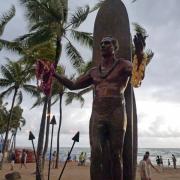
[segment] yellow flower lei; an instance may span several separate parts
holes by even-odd
[[[138,68],[138,59],[136,55],[134,56],[133,61],[133,66],[132,73],[131,82],[132,86],[136,88],[139,87],[140,87],[142,81],[144,77],[145,70],[147,63],[147,55],[145,54],[144,53],[143,58],[141,63]]]

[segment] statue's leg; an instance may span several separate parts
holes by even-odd
[[[122,107],[119,107],[114,111],[112,117],[111,115],[110,128],[110,149],[112,162],[113,180],[123,180],[123,159],[122,157],[124,140],[125,132],[127,121],[124,104]]]
[[[93,112],[91,117],[90,124],[90,137],[91,153],[91,157],[90,174],[91,180],[103,180],[102,175],[102,168],[101,166],[102,162],[102,158],[101,154],[102,154],[100,143],[98,131],[97,126],[97,118],[98,118],[96,113],[94,112]]]
[[[100,136],[100,140],[102,155],[102,176],[103,180],[113,180],[112,163],[113,163],[111,159],[110,145],[109,138],[109,128],[108,121],[106,118],[106,120],[101,122],[98,126],[99,136]]]
[[[123,161],[122,157],[123,147],[123,141],[125,133],[125,131],[121,129],[120,131],[117,127],[117,129],[114,129],[111,134],[110,146],[111,158],[113,163],[112,164],[112,168],[113,180],[123,180]]]

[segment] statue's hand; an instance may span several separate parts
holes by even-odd
[[[136,34],[133,39],[134,44],[135,48],[135,53],[137,56],[142,54],[144,49],[146,45],[145,40],[147,36],[144,36],[140,33],[136,33]]]

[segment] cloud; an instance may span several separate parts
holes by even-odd
[[[137,104],[139,128],[139,143],[141,147],[145,147],[149,146],[160,147],[177,146],[177,142],[180,138],[179,119],[178,121],[180,106],[179,108],[180,95],[179,91],[180,87],[180,82],[178,79],[180,76],[179,66],[180,67],[179,55],[180,43],[180,26],[179,19],[180,13],[179,8],[180,4],[180,0],[166,1],[162,0],[140,1],[140,0],[133,3],[129,0],[124,1],[129,15],[130,23],[136,22],[145,27],[149,36],[147,39],[147,48],[152,49],[155,55],[152,61],[147,68],[146,75],[141,87],[135,90]],[[79,145],[89,145],[88,137],[89,121],[92,105],[92,95],[88,95],[86,95],[86,102],[83,108],[81,110],[79,102],[74,102],[72,105],[68,106],[63,105],[63,119],[61,132],[62,140],[61,144],[71,144],[71,139],[74,133],[79,130],[81,131],[82,139]],[[19,1],[12,0],[1,1],[0,12],[5,12],[5,10],[9,8],[11,4],[15,4],[17,9],[16,17],[9,23],[4,34],[3,38],[13,39],[27,31],[27,23],[23,15],[24,12],[17,2]],[[27,97],[23,103],[24,115],[27,120],[27,124],[26,125],[19,134],[18,142],[24,143],[28,136],[28,132],[30,129],[38,136],[40,120],[41,119],[42,107],[31,110],[29,110],[33,100]],[[93,32],[93,25],[96,14],[96,12],[91,14],[87,21],[81,26],[81,30]],[[91,6],[97,2],[97,0],[90,0],[92,1],[82,0],[77,1],[71,0],[68,2],[72,13],[75,6],[76,7],[90,3]],[[12,56],[15,60],[16,58],[13,54],[3,50],[0,55],[1,63],[5,63],[4,56]],[[52,113],[55,114],[57,119],[59,118],[59,111],[58,106],[52,108],[53,109]],[[68,74],[72,73],[72,68],[70,67],[70,63],[67,61],[63,64],[68,65],[66,69]],[[83,50],[83,56],[87,59],[91,58],[91,53]],[[63,54],[61,61],[65,61],[67,57]],[[133,27],[130,28],[133,35]],[[55,127],[55,134],[57,131],[57,127]]]

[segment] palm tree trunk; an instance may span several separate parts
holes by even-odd
[[[42,167],[44,170],[45,160],[45,159],[48,147],[49,137],[49,129],[50,125],[49,127],[50,123],[50,119],[51,115],[50,117],[51,111],[51,97],[48,102],[48,111],[47,109],[48,113],[47,120],[46,128],[46,132],[45,143],[43,152],[42,161]]]
[[[63,94],[59,94],[60,100],[59,107],[60,113],[59,124],[57,136],[57,148],[56,161],[55,168],[58,168],[59,162],[59,152],[60,138],[60,132],[62,121],[62,100]]]
[[[16,137],[17,133],[17,127],[14,135],[14,147],[13,148],[15,152],[16,144],[16,139],[17,135]]]
[[[38,140],[37,151],[37,164],[38,168],[37,166],[36,171],[37,173],[39,168],[40,174],[37,174],[36,172],[36,180],[42,180],[44,179],[43,175],[42,162],[42,156],[43,146],[44,140],[44,136],[46,121],[46,113],[48,101],[48,97],[47,95],[44,103],[44,104],[42,116],[41,121],[40,127]]]
[[[13,143],[14,136],[14,132],[12,132],[11,137],[9,142],[10,148],[11,146],[10,151],[12,151]]]
[[[3,165],[5,152],[7,144],[9,131],[11,119],[12,117],[12,111],[14,106],[15,100],[18,90],[18,88],[15,88],[14,94],[12,102],[9,116],[7,124],[7,126],[5,134],[5,138],[2,151],[3,156],[0,164],[0,169],[2,169]]]
[[[58,37],[57,35],[56,46],[56,51],[55,62],[56,66],[58,64],[61,53],[62,49],[61,40],[61,35],[59,35]]]

